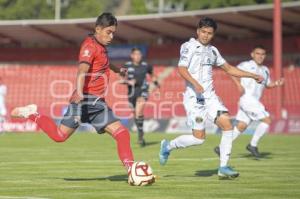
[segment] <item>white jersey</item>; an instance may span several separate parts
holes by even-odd
[[[245,93],[244,94],[241,98],[241,100],[245,99],[246,100],[251,99],[255,99],[259,101],[263,93],[264,88],[271,82],[269,69],[265,66],[259,66],[252,60],[248,61],[246,61],[239,64],[237,67],[242,70],[256,74],[262,76],[265,80],[261,83],[257,83],[254,79],[250,78],[241,78],[241,84],[244,89]]]
[[[7,87],[4,85],[0,85],[0,117],[3,116],[5,116],[7,112],[6,110],[5,103],[5,97],[7,93]]]
[[[5,97],[7,93],[7,87],[4,85],[0,85],[0,101],[3,101],[4,102]]]
[[[212,72],[212,65],[221,66],[226,62],[220,54],[217,48],[211,45],[204,46],[200,42],[193,38],[192,37],[189,41],[182,44],[180,52],[180,57],[178,65],[182,67],[187,67],[188,71],[195,80],[202,86],[204,90],[203,94],[204,98],[209,98],[214,94]],[[186,92],[190,92],[196,94],[192,85],[188,82],[186,82]]]

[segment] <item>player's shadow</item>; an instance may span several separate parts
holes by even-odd
[[[205,177],[209,177],[217,174],[218,170],[217,172],[217,169],[213,169],[211,170],[199,170],[195,172],[195,175],[198,176]]]
[[[241,157],[244,158],[248,158],[257,160],[264,159],[272,159],[272,153],[268,152],[262,152],[261,151],[260,156],[261,157],[257,158],[252,155],[248,153],[246,154],[242,154]]]
[[[161,142],[153,141],[151,142],[146,142],[146,148],[148,146],[155,145]]]
[[[65,181],[103,181],[107,180],[112,181],[127,181],[128,176],[126,175],[115,175],[113,176],[98,177],[92,178],[64,178]]]

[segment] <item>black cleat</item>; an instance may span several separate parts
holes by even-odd
[[[258,148],[250,145],[249,143],[246,148],[254,157],[259,158],[260,158],[260,155],[258,151]]]
[[[217,146],[214,148],[214,152],[220,157],[220,148],[221,147]]]

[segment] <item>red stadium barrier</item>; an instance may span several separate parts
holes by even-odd
[[[74,85],[77,69],[75,66],[34,66],[2,65],[0,68],[0,75],[8,88],[8,95],[6,101],[7,106],[9,110],[13,107],[33,103],[38,104],[40,111],[45,114],[56,116],[61,116],[64,108],[68,103],[68,99],[74,89]],[[161,87],[159,90],[155,90],[150,96],[145,112],[146,117],[151,118],[170,118],[176,116],[184,116],[185,114],[182,104],[182,96],[181,94],[184,90],[184,82],[177,73],[176,68],[162,80]],[[286,80],[286,84],[283,89],[284,97],[284,102],[283,106],[287,111],[290,118],[300,118],[300,68],[296,68],[292,71],[286,68],[284,70],[284,76]],[[223,71],[216,69],[214,75],[216,91],[230,111],[231,115],[235,114],[237,110],[237,103],[239,94],[233,82]],[[118,76],[111,72],[110,90],[106,98],[110,106],[121,116],[129,116],[131,113],[127,103],[126,91],[126,87],[117,83]],[[267,89],[262,100],[269,112],[273,114],[275,107],[275,89]],[[156,66],[154,68],[155,73],[159,75],[165,71],[168,67]],[[271,74],[274,72],[271,68]]]
[[[77,60],[78,52],[79,52],[79,48],[0,48],[0,61],[3,62],[33,62],[35,63],[51,61],[52,63],[54,59],[56,62],[67,61],[72,61]]]

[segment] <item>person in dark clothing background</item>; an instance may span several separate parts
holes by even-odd
[[[156,87],[160,87],[156,77],[153,72],[153,67],[146,62],[142,60],[143,58],[141,50],[138,48],[133,48],[130,55],[131,61],[126,62],[124,66],[127,70],[127,76],[122,76],[122,83],[127,84],[128,88],[128,100],[130,105],[134,111],[134,118],[138,133],[138,143],[143,148],[146,144],[144,137],[143,125],[144,121],[144,109],[148,96],[149,83],[147,81],[147,74],[151,77],[152,82]]]

